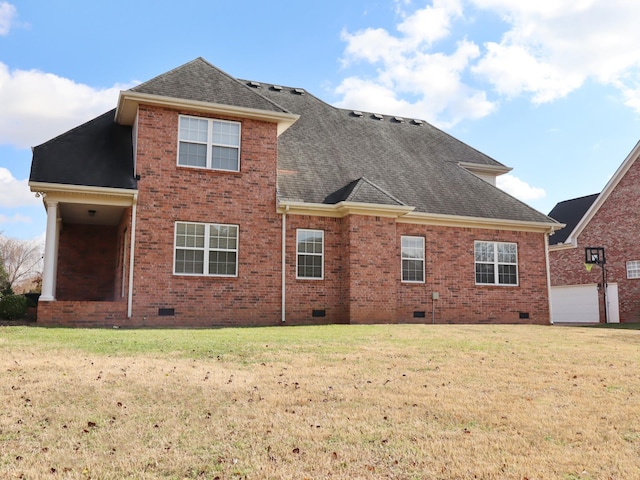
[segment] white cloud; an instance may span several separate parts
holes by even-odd
[[[640,111],[640,91],[634,87],[633,80],[638,78],[637,71],[640,66],[640,32],[636,21],[640,16],[640,2],[631,2],[627,0],[576,0],[568,2],[560,2],[556,0],[538,0],[534,2],[524,2],[520,0],[470,0],[476,7],[497,12],[509,26],[499,42],[489,42],[485,45],[486,53],[472,70],[492,83],[499,93],[508,96],[529,94],[535,103],[549,102],[565,96],[578,88],[589,79],[620,89],[625,98],[627,105]]]
[[[368,77],[360,76],[351,76],[342,81],[335,91],[343,98],[335,105],[345,108],[349,107],[385,113],[426,119],[441,126],[452,125],[465,118],[480,118],[489,114],[495,109],[495,104],[489,101],[484,93],[463,83],[462,76],[472,63],[481,54],[478,46],[472,42],[462,39],[455,44],[455,48],[452,53],[432,52],[434,44],[450,36],[453,20],[463,15],[461,0],[434,0],[433,4],[417,10],[410,15],[402,14],[402,20],[397,26],[397,34],[381,28],[370,28],[354,33],[343,32],[342,38],[346,43],[342,65],[347,68],[363,62],[376,66],[376,73]]]
[[[625,0],[535,0],[424,0],[419,8],[408,0],[395,0],[398,19],[393,29],[369,28],[355,32],[342,32],[345,46],[342,62],[344,69],[360,68],[358,75],[350,74],[335,90],[342,97],[337,106],[379,111],[394,106],[401,110],[383,111],[424,118],[442,126],[453,125],[461,120],[482,118],[496,110],[498,97],[514,98],[525,95],[537,104],[559,100],[589,81],[594,81],[617,89],[626,105],[640,113],[640,28],[636,25],[640,14],[640,2]],[[474,23],[476,10],[500,16],[504,30],[491,32],[494,38],[480,46],[464,36],[468,29],[455,28]],[[365,91],[383,93],[379,100],[364,95]],[[493,96],[487,89],[492,86]]]
[[[0,35],[7,35],[11,28],[13,20],[17,12],[16,8],[11,4],[5,1],[0,2]]]
[[[32,219],[23,215],[17,213],[10,217],[9,217],[0,213],[0,225],[4,224],[19,223],[31,223]]]
[[[497,177],[497,187],[517,198],[523,201],[537,200],[545,197],[546,193],[544,189],[531,186],[517,177],[510,174],[506,174]]]
[[[24,148],[37,145],[54,137],[116,106],[119,91],[130,86],[118,85],[103,89],[97,89],[51,73],[47,73],[36,70],[9,70],[8,66],[0,62],[0,140],[0,144],[9,144]]]
[[[17,180],[7,168],[0,167],[0,206],[5,207],[16,207],[33,206],[41,204],[41,201],[36,198],[34,193],[30,191],[27,179],[21,180]]]

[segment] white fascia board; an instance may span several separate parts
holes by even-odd
[[[489,218],[469,217],[415,212],[415,207],[409,206],[392,206],[351,202],[343,202],[333,205],[282,200],[278,202],[277,212],[282,213],[318,216],[341,218],[351,214],[397,218],[397,223],[400,223],[458,227],[465,228],[473,228],[543,232],[551,233],[564,227],[566,225],[549,222],[531,222]]]
[[[116,109],[115,118],[116,123],[124,125],[133,125],[140,104],[154,105],[197,112],[203,112],[235,117],[254,119],[277,124],[277,132],[278,136],[288,129],[300,116],[295,114],[282,112],[274,112],[229,105],[162,96],[129,91],[121,91]]]
[[[590,207],[567,238],[565,243],[573,246],[577,246],[577,238],[595,215],[599,209],[604,203],[615,188],[640,155],[640,140],[628,155]]]
[[[69,203],[93,203],[102,205],[121,206],[131,206],[138,196],[138,190],[116,188],[47,183],[43,182],[28,182],[31,191],[43,195],[47,201],[55,201]]]
[[[549,250],[550,252],[568,250],[577,248],[577,245],[562,243],[563,244],[559,244],[549,245]]]
[[[544,222],[522,221],[506,219],[476,217],[460,216],[416,212],[412,212],[398,219],[398,223],[406,223],[454,227],[486,229],[509,230],[551,233],[564,227],[564,224],[549,222]]]
[[[469,162],[459,162],[458,165],[467,170],[473,173],[490,175],[497,176],[505,174],[513,170],[511,167],[507,167],[502,165],[491,165],[481,164]]]
[[[390,205],[373,204],[353,202],[340,202],[336,204],[331,204],[309,203],[299,201],[279,200],[277,209],[278,213],[284,213],[300,215],[306,215],[341,218],[351,214],[397,218],[414,210],[415,207],[400,205],[396,206]]]

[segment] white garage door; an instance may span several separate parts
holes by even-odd
[[[551,303],[552,319],[553,323],[599,323],[599,317],[598,290],[596,284],[590,285],[556,286],[551,288]]]

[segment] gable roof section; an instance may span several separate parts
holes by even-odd
[[[550,244],[554,245],[564,243],[579,222],[597,198],[599,194],[594,194],[590,195],[563,201],[556,204],[548,216],[566,225],[565,227],[555,233],[550,239]]]
[[[132,135],[132,127],[115,124],[113,120],[115,109],[100,116],[65,133],[33,149],[33,156],[29,182],[129,189],[136,190],[137,183],[134,177]]]
[[[115,118],[118,124],[133,125],[140,104],[156,105],[202,113],[203,112],[246,118],[251,118],[278,124],[278,136],[298,120],[298,115],[292,114],[280,106],[201,58],[197,59],[152,79],[129,90],[120,92]]]
[[[404,205],[401,201],[395,198],[365,178],[361,178],[351,182],[342,188],[326,197],[323,203],[334,204],[345,201],[350,202],[364,203],[386,205]]]
[[[523,222],[538,222],[555,226],[555,221],[488,183],[461,166],[474,165],[507,170],[502,164],[425,122],[385,115],[362,113],[333,107],[300,89],[261,84],[257,89],[264,96],[294,113],[300,114],[298,121],[279,137],[279,168],[283,173],[278,176],[278,197],[282,201],[328,204],[335,202],[344,186],[362,179],[386,195],[385,204],[391,199],[399,205],[415,206],[415,212],[489,219],[493,218]],[[245,81],[248,85],[258,83]]]
[[[229,105],[258,110],[262,110],[287,114],[286,110],[228,74],[199,57],[194,60],[130,89],[130,91],[160,96],[217,104]]]
[[[568,235],[564,242],[565,245],[571,245],[576,246],[578,237],[610,195],[640,155],[640,140],[631,151],[603,189],[573,229]]]

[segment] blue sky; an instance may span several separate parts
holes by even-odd
[[[425,119],[511,168],[513,172],[498,179],[500,187],[546,214],[558,201],[599,192],[640,138],[640,3],[623,0],[397,0],[326,0],[319,2],[273,0],[268,2],[187,0],[179,4],[161,0],[111,1],[41,0],[0,0],[0,233],[25,240],[42,236],[45,228],[45,210],[27,187],[32,147],[115,107],[118,92],[201,56],[235,77],[304,88],[327,102],[341,107]]]

